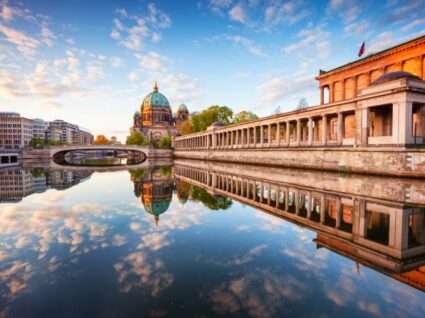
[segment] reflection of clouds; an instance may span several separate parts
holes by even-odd
[[[164,290],[171,286],[174,280],[174,276],[170,273],[164,271],[164,263],[158,259],[151,259],[143,252],[134,252],[123,258],[121,262],[116,263],[114,267],[118,274],[118,282],[121,286],[121,291],[127,293],[129,292],[134,288],[142,287],[150,292],[152,297],[157,297]]]
[[[8,292],[2,292],[2,299],[12,298],[24,290],[28,284],[28,280],[33,276],[34,266],[30,265],[34,263],[37,268],[37,272],[44,269],[51,272],[56,270],[61,262],[55,257],[47,257],[53,246],[57,244],[69,246],[69,252],[70,256],[88,252],[97,248],[109,246],[105,239],[117,245],[123,244],[124,240],[122,237],[108,237],[109,223],[111,219],[123,212],[109,205],[86,203],[79,203],[70,207],[54,205],[50,203],[59,201],[62,195],[58,196],[53,192],[43,197],[36,196],[31,204],[26,203],[3,207],[0,211],[0,236],[2,243],[0,247],[1,272],[0,277],[0,283],[8,287]],[[34,254],[36,262],[29,258]],[[14,261],[19,256],[20,262]]]
[[[220,314],[231,314],[247,312],[252,316],[257,317],[271,317],[276,315],[285,304],[287,302],[294,302],[299,301],[309,293],[308,286],[298,280],[289,274],[278,274],[269,269],[261,269],[257,268],[243,276],[242,278],[231,280],[213,288],[208,297],[214,311]]]
[[[65,198],[65,194],[64,192],[54,191],[47,191],[47,192],[40,194],[39,195],[36,200],[37,203],[46,204],[50,204],[59,202],[64,200]]]

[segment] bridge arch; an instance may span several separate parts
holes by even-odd
[[[64,158],[67,153],[82,151],[80,152],[89,151],[98,151],[103,150],[124,152],[129,153],[133,152],[137,153],[142,154],[143,158],[142,162],[146,160],[149,156],[150,152],[150,147],[145,147],[134,145],[65,145],[61,146],[50,147],[50,158],[57,164],[63,164]]]

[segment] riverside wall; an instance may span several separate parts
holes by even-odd
[[[293,168],[309,169],[350,173],[356,173],[389,176],[412,177],[425,178],[425,150],[417,149],[412,149],[396,147],[392,148],[383,148],[378,147],[358,149],[352,148],[347,149],[339,148],[283,148],[275,149],[271,148],[247,149],[225,149],[203,150],[174,150],[174,157],[178,159],[190,159],[260,165]]]

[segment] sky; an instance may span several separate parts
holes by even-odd
[[[151,92],[154,82],[158,81],[159,91],[167,96],[174,113],[183,101],[191,111],[199,111],[211,105],[227,105],[237,112],[245,110],[264,116],[273,114],[278,108],[283,112],[293,110],[301,98],[305,98],[310,107],[319,103],[318,82],[314,79],[320,69],[328,70],[358,59],[357,55],[362,42],[366,42],[366,55],[425,34],[425,0],[332,0],[326,1],[296,0],[149,0],[71,0],[0,0],[0,111],[15,111],[28,118],[63,119],[89,129],[94,134],[114,135],[123,141],[128,134],[134,112],[139,109],[144,96]]]

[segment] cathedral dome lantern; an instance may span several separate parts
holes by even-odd
[[[142,114],[144,111],[146,107],[148,109],[153,107],[158,108],[170,109],[171,111],[170,105],[168,100],[163,94],[159,93],[157,82],[156,81],[153,88],[153,92],[149,93],[143,100],[141,108],[142,108]]]

